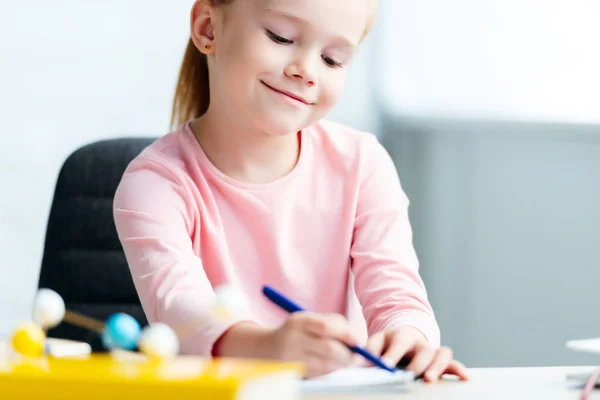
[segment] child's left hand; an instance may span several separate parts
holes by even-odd
[[[444,374],[454,374],[462,380],[468,380],[467,369],[463,364],[453,358],[453,351],[446,347],[434,348],[430,346],[425,337],[419,330],[409,326],[404,326],[399,328],[381,331],[371,336],[367,342],[366,349],[376,355],[381,355],[385,365],[395,366],[402,358],[409,358],[410,360],[406,367],[407,370],[414,371],[416,376],[423,375],[424,381],[435,382]],[[360,365],[365,363],[357,360]]]

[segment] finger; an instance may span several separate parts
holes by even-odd
[[[327,330],[327,323],[325,319],[320,316],[320,315],[308,312],[298,312],[293,314],[288,320],[288,323],[292,325],[294,328],[320,338],[324,337]]]
[[[436,357],[436,350],[432,348],[423,346],[419,346],[415,348],[414,354],[410,361],[406,367],[407,371],[408,370],[414,371],[415,375],[418,376],[422,375],[430,366],[434,361]]]
[[[307,353],[317,357],[320,359],[322,370],[328,373],[351,364],[353,360],[354,353],[343,344],[337,340],[333,339],[324,339],[310,338],[307,342]]]
[[[369,361],[359,354],[355,354],[352,356],[352,360],[349,366],[354,367],[367,367],[371,366]]]
[[[329,373],[321,359],[318,355],[311,353],[306,352],[302,355],[301,360],[305,366],[305,378],[312,378],[321,376]]]
[[[451,363],[453,359],[453,351],[446,347],[442,347],[435,351],[433,359],[429,365],[424,367],[428,370],[419,372],[421,373],[424,372],[424,378],[426,381],[433,382],[438,380],[441,375],[445,372]]]
[[[365,346],[365,349],[372,354],[376,356],[380,356],[384,348],[385,344],[386,336],[384,331],[380,331],[369,337]],[[358,354],[354,354],[354,360],[353,365],[360,366],[372,366],[373,364],[362,356]]]
[[[404,335],[397,333],[395,333],[390,336],[389,342],[387,347],[382,354],[382,358],[385,363],[390,366],[394,366],[402,359],[404,355],[413,350],[418,350],[414,347],[417,346],[415,337],[410,335]]]
[[[457,376],[461,380],[465,381],[469,380],[468,369],[461,363],[459,361],[453,360],[450,364],[445,370],[443,374],[449,374]]]
[[[338,340],[351,346],[356,346],[357,342],[351,333],[349,324],[346,318],[339,314],[318,314],[311,316],[310,320],[306,326],[307,331],[308,331],[315,336],[321,338],[329,338]]]
[[[370,337],[367,341],[365,348],[366,350],[375,355],[380,356],[384,348],[386,336],[384,331],[380,331]]]

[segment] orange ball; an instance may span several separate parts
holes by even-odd
[[[33,357],[41,357],[44,353],[46,336],[41,327],[32,322],[27,322],[18,326],[12,337],[11,343],[15,351],[23,355]]]

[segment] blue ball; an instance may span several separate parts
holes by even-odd
[[[109,349],[120,348],[130,350],[135,349],[139,338],[141,334],[141,327],[135,318],[123,313],[117,313],[110,316],[105,325],[102,337],[104,345]]]

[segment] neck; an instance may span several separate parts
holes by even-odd
[[[213,165],[224,174],[238,181],[255,184],[262,184],[274,181],[288,174],[295,166],[299,157],[300,145],[298,135],[294,134],[282,135],[273,135],[255,128],[250,124],[245,124],[225,113],[219,113],[215,110],[209,108],[205,115],[193,121],[191,125],[192,130],[203,150]]]

